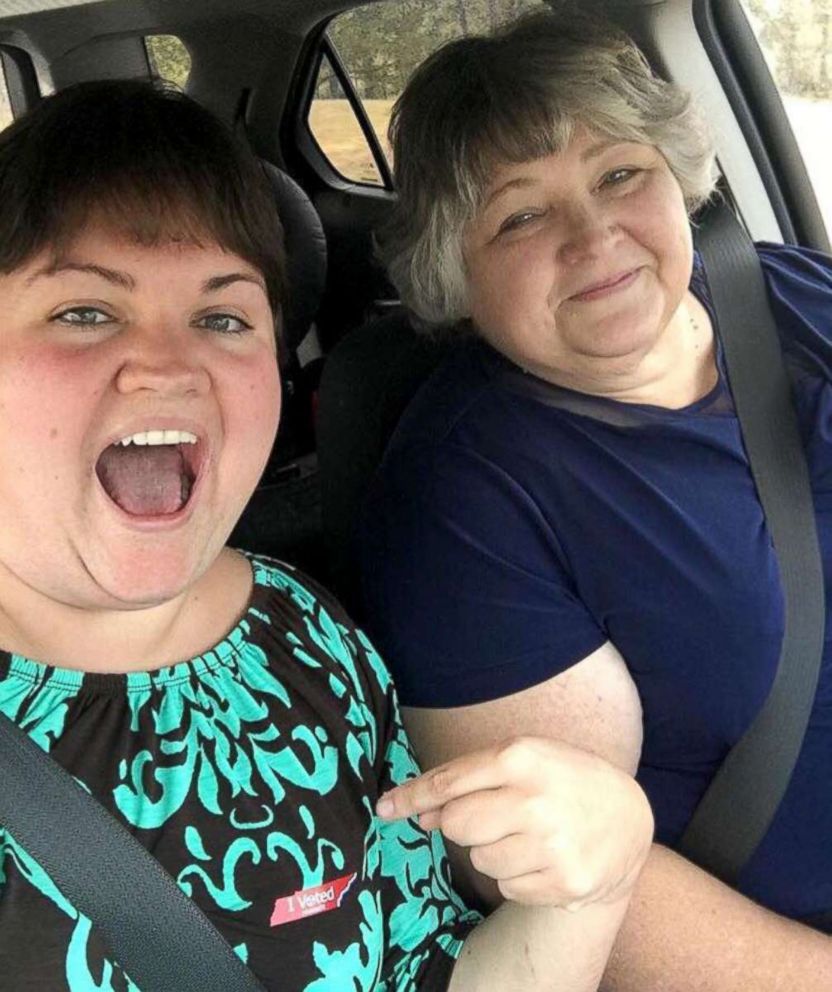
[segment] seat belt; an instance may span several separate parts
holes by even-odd
[[[746,733],[731,749],[695,811],[678,847],[682,854],[733,886],[768,830],[789,783],[804,738],[817,688],[826,621],[824,583],[808,470],[776,327],[769,307],[761,266],[750,239],[729,207],[721,202],[704,222],[697,240],[712,296],[730,384],[749,462],[778,562],[785,606],[785,625],[778,668],[768,698]]]
[[[4,715],[0,713],[0,823],[39,864],[78,911],[88,917],[100,931],[116,961],[143,992],[266,992],[263,986],[197,905],[189,899],[155,858],[127,830],[61,766]]]

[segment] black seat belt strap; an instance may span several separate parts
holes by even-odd
[[[785,627],[778,668],[769,696],[749,729],[729,752],[690,821],[680,846],[681,853],[732,885],[766,833],[786,791],[802,744],[816,692],[825,631],[825,592],[809,476],[776,326],[770,311],[760,263],[752,243],[731,210],[722,203],[704,223],[698,242],[712,296],[731,389],[749,462],[777,558],[785,606]]]
[[[196,904],[184,894],[156,859],[110,813],[7,717],[0,713],[0,823],[40,865],[74,906],[95,924],[118,963],[143,992],[265,992],[262,985]]]

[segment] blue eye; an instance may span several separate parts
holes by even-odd
[[[53,316],[51,321],[69,326],[80,327],[93,327],[111,323],[115,320],[110,314],[98,308],[85,306],[69,308]]]
[[[225,313],[212,313],[199,318],[198,325],[221,334],[238,335],[242,334],[252,329],[252,325],[241,318],[231,314]]]
[[[641,170],[629,167],[620,167],[612,170],[604,175],[601,185],[618,186],[627,182],[640,172]]]
[[[540,212],[530,211],[522,211],[506,219],[501,225],[499,229],[500,234],[518,229],[522,227],[541,216]]]

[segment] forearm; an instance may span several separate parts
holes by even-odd
[[[612,904],[592,904],[576,913],[549,907],[534,907],[505,902],[469,934],[453,972],[449,992],[544,992],[595,992],[599,985],[608,957],[627,907],[627,899],[623,898]]]
[[[832,986],[832,939],[763,909],[671,851],[654,844],[636,887],[601,986],[603,992],[740,992],[827,992]]]

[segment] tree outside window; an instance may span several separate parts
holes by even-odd
[[[743,0],[743,4],[782,97],[784,105],[811,179],[828,231],[832,231],[832,177],[828,165],[828,136],[832,128],[832,0]]]

